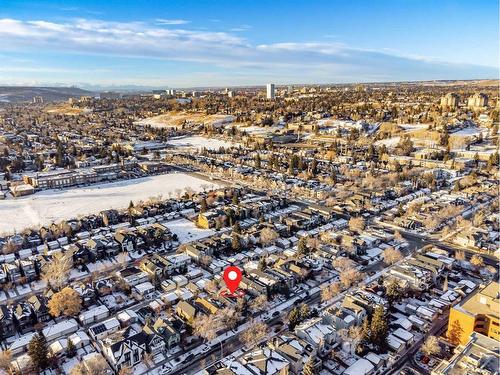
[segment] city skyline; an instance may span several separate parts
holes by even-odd
[[[376,82],[452,79],[489,79],[498,77],[498,2],[482,1],[474,4],[446,1],[435,4],[412,1],[401,3],[390,1],[379,2],[375,5],[358,2],[348,6],[338,2],[297,3],[291,8],[284,3],[260,4],[218,2],[212,6],[208,3],[172,2],[165,4],[158,2],[123,4],[112,1],[102,4],[92,1],[85,3],[85,10],[75,2],[52,1],[48,3],[8,1],[0,11],[0,36],[3,41],[0,47],[0,84],[134,85],[180,87],[262,85],[268,82],[279,84],[296,84]],[[434,12],[427,12],[431,5]]]

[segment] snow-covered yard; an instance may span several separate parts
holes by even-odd
[[[179,220],[169,221],[163,224],[168,227],[172,233],[176,234],[180,243],[184,243],[193,241],[213,235],[216,231],[209,229],[205,229],[197,228],[194,223],[186,219],[177,219]]]
[[[95,185],[87,187],[58,190],[47,190],[25,197],[0,201],[0,233],[18,231],[28,227],[36,226],[84,215],[98,212],[105,209],[116,208],[126,208],[131,200],[135,202],[162,195],[165,199],[170,196],[174,196],[187,188],[199,191],[208,186],[213,189],[219,185],[182,173],[171,173],[173,174],[156,175],[138,179]]]
[[[214,138],[207,138],[199,136],[189,136],[191,137],[186,137],[168,140],[167,144],[180,148],[198,149],[205,148],[211,150],[216,150],[222,147],[227,148],[235,145],[234,143]]]

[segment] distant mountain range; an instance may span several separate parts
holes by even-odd
[[[75,87],[43,87],[21,86],[0,86],[0,102],[8,102],[12,103],[27,102],[33,101],[33,98],[37,96],[41,96],[45,102],[58,101],[62,101],[67,100],[71,97],[78,97],[88,95],[95,95],[95,92],[90,91]]]

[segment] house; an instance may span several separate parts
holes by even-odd
[[[99,340],[109,336],[114,333],[119,331],[121,327],[120,326],[120,322],[115,318],[112,318],[96,324],[90,327],[88,331],[89,335],[95,340]]]
[[[20,283],[22,276],[22,275],[18,266],[16,263],[4,263],[3,266],[5,272],[8,276],[9,281],[12,283],[16,284]]]
[[[217,226],[217,222],[225,218],[225,213],[221,210],[210,210],[199,214],[197,219],[197,223],[200,228],[207,229],[215,228]]]
[[[170,322],[159,318],[151,325],[147,324],[143,327],[143,331],[148,334],[152,334],[154,333],[160,336],[164,341],[165,347],[169,350],[175,347],[180,343],[181,337],[180,333],[176,330]]]
[[[322,323],[322,318],[313,318],[305,321],[299,325],[295,329],[295,334],[300,338],[312,345],[317,349],[323,349],[322,344],[331,344],[334,340],[336,336],[336,331],[332,326]]]
[[[348,299],[344,299],[342,305],[335,305],[329,308],[323,312],[323,320],[327,323],[333,326],[337,331],[341,329],[347,329],[353,326],[361,325],[366,316],[366,312],[364,308],[353,303]]]
[[[101,305],[92,308],[86,311],[84,311],[80,314],[78,318],[82,325],[87,325],[97,321],[99,321],[108,317],[109,315],[109,310],[105,305]]]
[[[197,313],[197,309],[186,301],[181,301],[177,304],[176,309],[176,313],[179,317],[185,321],[190,324],[192,324],[195,318]]]
[[[136,293],[146,299],[151,299],[156,289],[155,288],[149,281],[145,282],[141,283],[134,286],[133,289]]]
[[[192,258],[185,254],[180,253],[182,254],[175,254],[167,256],[166,259],[169,263],[168,268],[168,273],[171,274],[175,272],[182,272],[187,271],[187,266],[191,263],[191,259]]]
[[[17,260],[17,262],[18,266],[21,271],[22,275],[25,277],[28,282],[30,282],[36,279],[37,278],[37,274],[35,265],[33,261],[32,260],[24,259],[19,259],[21,260]]]
[[[147,274],[136,267],[134,266],[130,266],[118,272],[119,277],[125,282],[132,287],[141,283],[146,282],[149,280]]]
[[[79,330],[79,326],[75,319],[65,319],[55,324],[47,326],[43,329],[43,333],[46,338],[48,342],[55,340],[62,337],[67,337]]]
[[[361,374],[366,375],[370,375],[374,373],[374,365],[368,360],[364,358],[359,358],[359,359],[346,369],[343,373],[343,375],[359,375]]]
[[[1,304],[0,307],[0,328],[2,331],[4,337],[9,337],[15,334],[15,327],[11,310],[8,308],[3,304]]]
[[[140,263],[139,268],[146,273],[151,276],[160,278],[164,277],[168,275],[171,263],[165,258],[158,254],[154,254],[146,258],[142,259]]]
[[[32,311],[29,303],[25,301],[20,301],[11,307],[11,311],[14,323],[18,331],[23,334],[32,329],[35,319],[35,317]]]
[[[90,283],[84,283],[82,282],[78,284],[73,288],[80,296],[82,301],[82,305],[85,307],[88,307],[92,305],[96,302],[96,294],[92,284]]]
[[[30,305],[32,311],[36,318],[37,322],[46,322],[51,319],[50,313],[47,305],[48,301],[46,297],[42,295],[33,295],[26,300]]]
[[[117,231],[114,236],[114,240],[118,243],[121,250],[121,251],[130,252],[134,251],[136,249],[137,241],[136,235],[134,233],[124,230],[120,230],[122,231]]]
[[[399,328],[392,332],[392,336],[393,335],[405,343],[406,347],[408,347],[413,344],[414,340],[414,335],[408,331],[402,328]]]
[[[250,374],[259,375],[263,374],[270,375],[289,375],[290,364],[283,356],[273,349],[267,347],[263,347],[244,354],[243,356],[238,359],[238,362],[242,364]],[[237,372],[238,375],[241,372]]]
[[[141,362],[147,350],[147,346],[150,341],[149,335],[142,331],[137,333],[132,327],[128,327],[114,335],[103,339],[99,342],[102,348],[102,352],[106,357],[116,372],[118,372],[125,367],[133,367]],[[159,339],[152,343],[155,344],[163,340]]]
[[[292,334],[284,334],[274,338],[267,344],[270,348],[275,350],[285,358],[290,364],[290,371],[294,374],[300,374],[305,363],[309,358],[315,354],[315,350],[312,345]],[[321,368],[321,361],[318,357],[316,365],[318,372]]]

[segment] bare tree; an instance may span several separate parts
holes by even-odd
[[[365,226],[365,221],[363,217],[359,216],[360,217],[354,217],[349,220],[349,229],[353,231],[360,231],[364,230]]]
[[[7,374],[12,368],[11,364],[12,358],[12,354],[10,350],[5,350],[0,352],[0,370],[2,370]],[[4,372],[0,371],[0,374]]]
[[[218,322],[220,326],[225,327],[231,329],[237,326],[238,323],[241,317],[241,315],[236,309],[229,307],[227,307],[218,311],[217,316]]]
[[[351,268],[341,273],[340,277],[340,281],[342,285],[344,288],[348,288],[352,286],[354,284],[362,280],[363,276],[361,272],[353,268]]]
[[[349,258],[345,257],[338,257],[333,260],[332,265],[337,269],[342,272],[346,271],[346,270],[354,268],[357,265],[354,261]]]
[[[193,333],[207,341],[214,340],[217,336],[217,332],[219,329],[219,322],[216,316],[212,315],[203,315],[196,318],[193,324]]]
[[[252,311],[257,312],[262,311],[266,309],[268,305],[268,299],[266,295],[262,294],[257,297],[250,303],[250,307]]]
[[[70,375],[107,375],[108,373],[109,367],[105,359],[101,355],[97,356],[97,355],[89,359],[81,362],[72,369]]]
[[[400,251],[392,247],[389,247],[384,250],[383,255],[384,261],[387,265],[391,265],[401,260],[403,257]]]
[[[484,264],[484,260],[479,254],[475,254],[471,257],[470,262],[471,264],[478,269],[484,267],[485,263]]]
[[[244,344],[245,346],[249,347],[253,346],[257,344],[267,336],[269,328],[264,322],[251,321],[249,327],[240,335],[240,339]]]
[[[51,315],[57,317],[61,315],[70,316],[75,316],[79,314],[81,309],[81,299],[79,294],[73,289],[69,287],[66,287],[59,292],[55,293],[51,298],[48,303],[48,307]]]
[[[121,252],[117,255],[117,259],[116,257],[118,263],[122,268],[126,266],[128,262],[129,258],[128,253],[126,252]]]
[[[438,338],[435,336],[429,336],[423,344],[421,349],[424,354],[428,356],[435,355],[439,354],[441,352],[441,348],[439,344]]]
[[[324,287],[321,291],[321,302],[325,302],[330,300],[339,294],[341,290],[341,287],[339,282],[335,282],[331,284]]]
[[[261,230],[260,235],[260,242],[265,246],[267,246],[273,244],[279,236],[278,236],[277,232],[270,228],[266,227]]]
[[[152,353],[145,353],[143,357],[143,361],[149,369],[150,368],[154,366],[154,362],[153,357],[151,354]]]
[[[49,263],[45,265],[42,271],[42,280],[46,281],[52,288],[58,290],[67,284],[68,278],[73,265],[72,258],[68,255],[61,256],[55,256]]]

